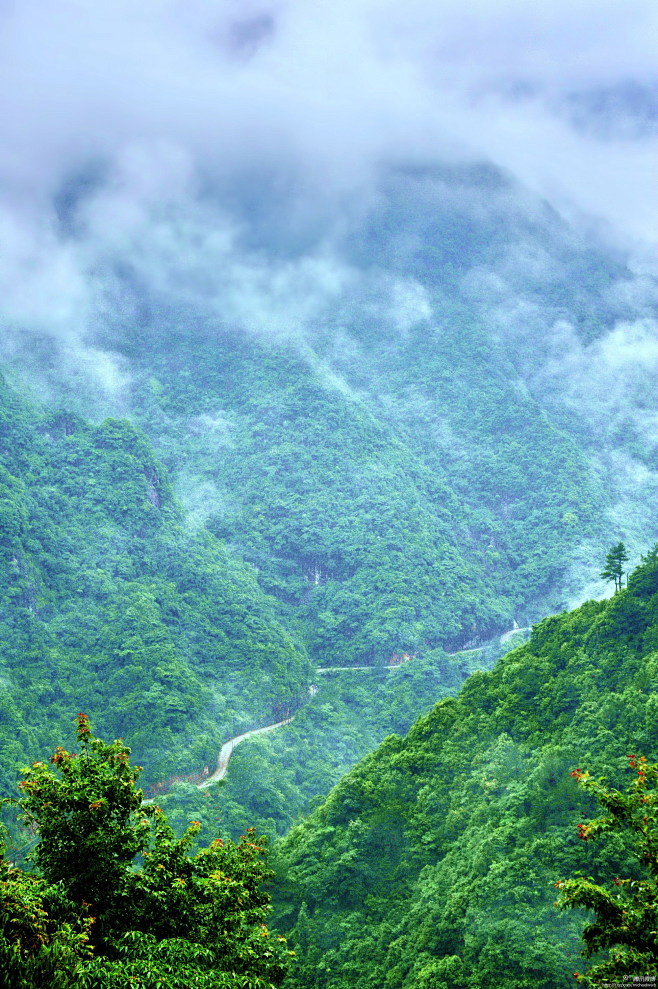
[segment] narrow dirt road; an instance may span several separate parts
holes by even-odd
[[[523,633],[531,630],[531,626],[526,627],[515,627],[501,634],[498,638],[498,642],[502,644],[506,642],[518,633]],[[473,647],[446,654],[451,657],[472,653],[480,652],[487,648],[487,646],[497,642],[495,638],[483,646]]]
[[[503,643],[509,640],[510,638],[518,633],[522,633],[530,631],[532,627],[522,627],[514,628],[504,633],[500,637],[500,642]]]
[[[202,782],[198,784],[198,788],[204,788],[224,778],[226,774],[231,756],[236,747],[245,740],[253,736],[263,733],[269,732],[281,726],[291,723],[293,719],[292,717],[277,723],[249,731],[231,739],[223,745],[219,753],[216,770]]]
[[[393,667],[379,665],[381,666],[358,666],[317,668],[315,673],[322,673],[338,671],[359,670],[372,670],[389,669]]]

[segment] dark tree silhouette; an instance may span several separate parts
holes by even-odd
[[[615,593],[622,589],[623,579],[625,573],[624,566],[629,557],[623,542],[619,542],[618,544],[612,547],[607,554],[605,567],[600,576],[607,581],[614,581],[615,587]]]

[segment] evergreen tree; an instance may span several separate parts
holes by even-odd
[[[600,576],[607,581],[614,581],[616,593],[622,589],[623,577],[625,573],[624,566],[629,557],[623,542],[620,542],[611,548],[606,557],[606,565]]]

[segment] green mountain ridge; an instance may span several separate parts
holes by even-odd
[[[577,920],[556,915],[548,899],[555,871],[577,868],[578,845],[567,817],[579,809],[567,773],[572,754],[621,770],[624,742],[654,752],[651,656],[655,641],[649,557],[624,593],[536,625],[531,641],[485,674],[497,651],[451,656],[603,591],[598,574],[609,542],[624,540],[633,561],[656,540],[654,508],[658,485],[651,365],[640,359],[652,337],[652,278],[637,276],[625,255],[572,228],[495,168],[390,168],[368,201],[298,227],[284,194],[238,185],[222,204],[208,190],[189,215],[175,202],[131,231],[137,249],[91,237],[85,218],[102,188],[81,186],[59,233],[79,259],[89,301],[83,329],[64,333],[58,323],[21,326],[7,313],[0,348],[7,379],[0,384],[0,759],[3,793],[11,794],[19,766],[71,741],[73,714],[84,710],[102,737],[124,737],[151,787],[201,773],[229,737],[297,712],[292,725],[240,745],[221,788],[177,782],[161,800],[179,832],[192,816],[214,832],[237,835],[250,823],[283,840],[278,852],[283,884],[277,893],[280,922],[296,932],[302,957],[293,985],[440,989],[469,973],[485,989],[505,970],[515,989],[564,984],[566,936],[576,938]],[[543,932],[532,951],[503,955],[501,945],[528,941],[533,916]],[[317,666],[369,668],[317,675]],[[392,671],[388,665],[404,653],[411,661]]]
[[[356,210],[345,203],[323,228],[301,229],[272,188],[239,185],[219,202],[206,198],[194,223],[174,211],[161,222],[175,224],[177,251],[171,254],[147,226],[139,255],[104,245],[87,275],[96,308],[76,351],[46,333],[22,336],[9,326],[4,357],[16,385],[87,417],[91,408],[128,416],[144,431],[196,525],[207,527],[256,568],[261,588],[281,601],[280,620],[301,636],[316,663],[384,663],[393,653],[445,647],[450,651],[581,600],[591,577],[590,559],[604,552],[611,529],[638,554],[656,538],[649,505],[658,488],[655,442],[646,409],[652,381],[632,355],[642,344],[652,312],[650,278],[641,284],[625,255],[566,223],[507,176],[489,165],[383,168],[373,198]],[[114,370],[114,393],[89,372],[101,359]],[[72,243],[85,244],[85,226],[72,215],[64,231]],[[81,215],[98,190],[82,187],[70,208]],[[209,235],[199,241],[197,221]]]
[[[444,700],[416,722],[405,738],[392,736],[345,777],[316,811],[277,845],[278,882],[274,888],[280,929],[292,929],[300,953],[297,971],[287,984],[292,987],[416,989],[442,989],[458,980],[486,989],[557,989],[568,984],[579,961],[581,918],[556,911],[554,883],[579,871],[608,883],[617,875],[640,876],[639,865],[621,839],[592,848],[578,840],[578,824],[596,811],[570,774],[577,764],[623,787],[630,753],[644,753],[651,762],[658,754],[656,675],[658,662],[658,546],[629,578],[628,587],[607,601],[590,601],[575,611],[547,618],[534,627],[530,641],[502,657],[491,672],[472,675],[456,698]]]

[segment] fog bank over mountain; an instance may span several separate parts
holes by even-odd
[[[15,381],[49,403],[74,407],[95,420],[109,414],[144,416],[144,383],[157,373],[177,381],[196,374],[199,348],[215,347],[218,366],[243,339],[295,355],[340,400],[379,418],[409,443],[426,428],[458,479],[460,456],[476,466],[486,444],[513,443],[520,427],[488,419],[489,439],[469,437],[444,411],[450,395],[436,381],[419,386],[424,340],[473,396],[483,378],[503,385],[495,410],[513,393],[583,451],[596,482],[609,489],[608,526],[642,547],[658,489],[658,424],[653,393],[658,360],[654,250],[656,196],[653,171],[657,149],[654,52],[655,5],[638,0],[608,11],[586,1],[550,5],[412,2],[403,7],[377,0],[312,8],[300,2],[94,4],[66,0],[55,11],[37,0],[0,8],[4,146],[0,155],[1,313],[0,357]],[[232,499],[217,480],[189,461],[177,483],[198,516],[209,517]],[[231,413],[219,393],[189,418],[211,448],[233,441]],[[481,367],[472,352],[461,370],[451,338],[480,340]],[[593,548],[583,533],[574,558],[588,562]],[[151,360],[160,350],[171,354],[166,370]]]
[[[129,148],[164,148],[215,176],[260,167],[264,172],[290,169],[299,181],[327,194],[367,186],[372,167],[383,160],[425,160],[444,156],[492,159],[541,193],[560,194],[591,214],[619,220],[627,231],[654,234],[647,208],[655,194],[651,177],[656,132],[654,32],[656,9],[646,0],[605,9],[588,0],[531,7],[517,0],[494,7],[478,2],[433,4],[417,0],[400,9],[384,0],[360,0],[311,9],[298,0],[268,3],[143,3],[137,11],[128,2],[85,4],[69,0],[54,10],[36,0],[4,6],[2,13],[5,149],[1,163],[3,179],[30,200],[55,194],[65,179],[91,163],[119,161]],[[171,156],[161,155],[155,168],[164,183],[172,175]]]
[[[4,145],[1,160],[4,306],[20,331],[46,332],[71,345],[105,319],[101,304],[114,270],[144,260],[153,281],[174,282],[182,294],[203,296],[217,267],[234,269],[226,280],[241,297],[256,299],[250,318],[267,328],[282,317],[288,325],[312,316],[314,301],[300,305],[300,297],[324,297],[346,273],[326,245],[377,199],[382,167],[490,161],[565,212],[619,241],[655,237],[656,197],[653,169],[656,151],[655,59],[651,40],[657,16],[653,4],[637,1],[602,13],[597,3],[551,4],[550,9],[513,2],[502,5],[413,2],[401,10],[381,0],[363,0],[310,10],[302,3],[143,3],[59,4],[56,12],[36,0],[0,10],[4,101],[2,110]],[[300,270],[284,266],[286,251],[305,258]],[[243,256],[239,243],[246,238],[257,256]],[[274,246],[275,259],[262,257],[261,247]],[[446,195],[455,199],[461,190],[448,187]]]

